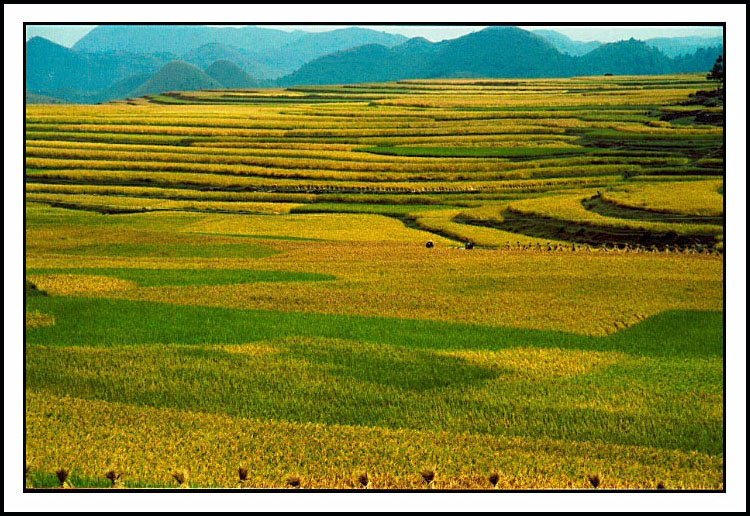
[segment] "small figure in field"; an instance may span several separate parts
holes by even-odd
[[[471,242],[467,242],[465,245],[465,249],[470,250],[472,250],[474,248],[474,244]]]
[[[434,243],[432,241],[428,241],[426,244],[426,248],[428,248],[429,249],[434,247]]]
[[[249,471],[248,468],[245,468],[241,466],[238,467],[239,487],[245,487],[248,479],[248,475]]]
[[[122,476],[122,472],[118,472],[114,469],[111,469],[106,472],[105,477],[110,483],[110,487],[112,488],[116,487],[119,483]]]
[[[427,486],[428,489],[431,488],[435,479],[435,472],[432,470],[424,470],[420,472],[421,475],[423,480]]]

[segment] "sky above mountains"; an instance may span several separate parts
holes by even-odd
[[[690,36],[713,37],[722,35],[722,27],[706,26],[520,26],[527,30],[545,29],[556,31],[578,41],[591,41],[612,42],[630,38],[643,39],[659,37],[675,37]],[[454,26],[358,25],[360,27],[413,37],[423,37],[433,42],[447,39],[451,39],[486,28],[483,26]],[[40,36],[62,45],[70,47],[97,25],[27,25],[26,40],[36,36]],[[311,32],[322,32],[342,28],[351,27],[351,25],[264,25],[263,27],[287,31],[300,30]]]

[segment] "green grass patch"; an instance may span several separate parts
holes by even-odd
[[[255,419],[394,428],[540,437],[721,453],[722,314],[707,312],[666,312],[614,336],[598,338],[561,333],[415,320],[237,310],[100,299],[37,297],[28,306],[54,315],[56,325],[27,330],[27,388],[40,392],[142,406],[167,407]],[[495,358],[481,354],[461,354],[471,350],[505,352]]]
[[[211,269],[152,269],[130,268],[60,268],[56,269],[28,269],[25,274],[67,274],[105,276],[131,281],[143,287],[160,286],[209,285],[219,285],[264,282],[287,282],[336,280],[335,276],[322,274],[288,271],[257,270]]]
[[[234,243],[204,243],[196,242],[194,243],[101,243],[77,246],[69,249],[59,250],[61,254],[88,256],[158,257],[165,257],[232,258],[264,258],[278,253],[278,251],[260,244],[244,242]]]
[[[721,135],[711,134],[668,134],[664,133],[656,134],[645,134],[623,131],[619,131],[615,129],[603,128],[586,130],[582,134],[584,140],[588,140],[609,142],[620,142],[628,146],[635,146],[640,145],[647,148],[652,147],[673,147],[680,148],[722,146],[723,139]]]
[[[560,332],[454,323],[426,320],[250,310],[176,305],[137,301],[40,296],[27,299],[28,308],[55,316],[56,325],[28,330],[27,337],[29,342],[51,345],[112,346],[132,344],[174,343],[178,344],[239,343],[289,336],[309,336],[373,342],[419,349],[463,349],[496,350],[512,347],[532,347],[608,351],[620,351],[643,356],[720,356],[723,352],[723,321],[721,312],[671,311],[654,316],[629,329],[609,337],[592,337]]]

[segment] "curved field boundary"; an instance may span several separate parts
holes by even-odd
[[[710,225],[673,224],[627,220],[607,217],[586,210],[583,204],[591,196],[571,195],[526,200],[511,203],[503,214],[503,226],[511,231],[541,238],[555,238],[576,242],[597,245],[601,244],[654,246],[661,249],[669,245],[692,246],[715,246],[720,240],[723,227]]]
[[[483,230],[481,234],[489,237],[489,243],[485,240],[477,241],[476,244],[497,248],[518,248],[522,249],[537,248],[544,251],[549,245],[558,246],[568,246],[571,242],[548,235],[537,235],[520,232],[514,227],[506,223],[503,213],[507,211],[507,203],[494,206],[483,206],[478,208],[466,210],[455,210],[451,221],[458,226],[463,226],[468,229],[462,230],[468,234],[470,226],[476,232]]]
[[[629,185],[621,189],[602,192],[601,199],[611,205],[631,210],[700,218],[716,218],[723,219],[723,179],[705,181],[673,182],[666,187],[662,184],[656,183],[645,183]]]
[[[602,193],[600,196],[596,196],[584,201],[583,204],[586,209],[590,211],[606,217],[610,217],[622,219],[671,223],[724,225],[724,215],[698,215],[678,214],[660,211],[654,211],[642,209],[621,205],[611,200],[606,193]]]

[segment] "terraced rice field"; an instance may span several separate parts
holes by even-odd
[[[723,249],[723,127],[672,116],[691,99],[690,113],[718,111],[688,97],[710,86],[700,75],[517,80],[412,80],[395,83],[246,90],[175,92],[95,106],[29,105],[26,110],[26,483],[32,487],[55,487],[57,469],[71,469],[70,484],[79,487],[107,487],[106,471],[120,471],[124,487],[200,487],[361,488],[364,472],[370,488],[491,489],[490,474],[502,489],[590,488],[593,474],[605,489],[723,489]],[[420,472],[436,473],[429,484]]]

